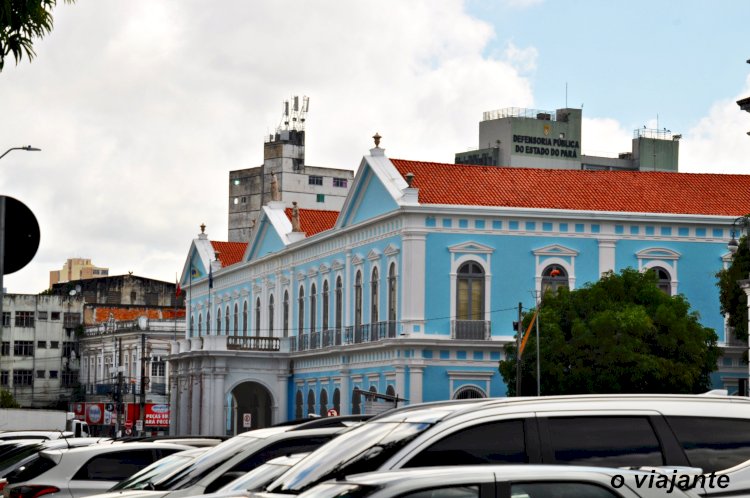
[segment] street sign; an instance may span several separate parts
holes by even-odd
[[[331,417],[332,416],[338,416],[338,413],[336,409],[335,409],[332,408],[327,411],[327,416]]]
[[[137,420],[136,421],[136,425],[135,427],[136,431],[140,432],[143,431],[143,420],[141,419]]]
[[[40,232],[39,225],[33,213],[27,206],[17,199],[6,196],[0,196],[5,202],[5,218],[3,270],[3,275],[11,274],[23,268],[32,260],[38,249],[40,240]]]
[[[250,413],[244,413],[243,416],[243,428],[251,428],[252,426],[252,414]]]

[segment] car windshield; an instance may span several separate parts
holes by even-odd
[[[210,449],[189,464],[179,469],[164,479],[157,481],[153,481],[154,489],[161,490],[169,490],[180,489],[190,486],[235,455],[239,453],[255,443],[262,440],[254,437],[236,436]]]
[[[17,463],[31,455],[38,453],[44,446],[43,441],[29,444],[20,444],[2,454],[0,458],[0,469],[5,470],[13,466]]]
[[[428,423],[398,422],[368,422],[347,432],[313,452],[270,485],[267,489],[272,492],[296,494],[323,480],[335,478],[356,473],[375,470],[417,436],[432,425]]]
[[[142,489],[150,487],[150,483],[154,480],[162,479],[166,476],[170,475],[176,470],[189,464],[196,457],[183,455],[180,452],[161,459],[148,466],[127,479],[113,486],[110,491],[126,490],[131,489]]]
[[[290,468],[290,465],[286,465],[269,463],[266,463],[259,466],[231,482],[217,492],[231,492],[254,491],[260,490],[280,476]]]

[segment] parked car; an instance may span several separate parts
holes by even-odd
[[[28,466],[24,475],[26,479],[7,485],[3,491],[5,498],[36,498],[43,495],[58,494],[62,497],[78,498],[102,492],[161,458],[180,451],[191,449],[189,446],[154,442],[144,443],[110,444],[99,444],[80,448],[45,450],[40,452],[40,458]]]
[[[737,397],[692,395],[590,395],[466,400],[419,404],[392,410],[359,426],[312,453],[267,487],[268,491],[286,494],[298,494],[325,480],[368,471],[456,464],[524,464],[531,463],[581,465],[608,467],[677,466],[700,468],[704,473],[721,472],[731,477],[728,489],[705,489],[707,497],[720,493],[750,493],[750,399]]]
[[[99,444],[112,441],[107,438],[102,438],[85,437],[81,438],[65,438],[49,440],[20,440],[17,451],[12,451],[0,456],[0,477],[5,477],[12,476],[28,467],[32,462],[40,458],[40,452],[45,450],[60,449],[89,446],[95,444]],[[0,492],[3,488],[2,483],[0,483]],[[11,480],[5,479],[6,483],[11,482]]]
[[[113,486],[109,491],[116,491],[120,492],[153,489],[154,484],[168,478],[180,469],[188,465],[201,455],[208,451],[209,447],[199,447],[194,449],[178,452],[163,458],[155,462],[133,475]]]
[[[303,430],[296,426],[280,426],[254,430],[240,434],[210,449],[186,465],[165,476],[156,477],[145,485],[135,489],[127,482],[116,485],[107,493],[92,498],[172,498],[213,493],[250,471],[276,457],[296,453],[312,451],[349,429],[348,427],[333,427]]]
[[[669,496],[676,498],[698,498],[698,494],[676,488],[659,488],[649,484],[650,474],[645,472],[590,467],[562,466],[514,465],[501,466],[500,465],[436,467],[360,474],[322,483],[301,494],[299,498],[388,498],[399,497],[420,498],[635,498],[662,498]]]
[[[0,440],[42,439],[48,440],[49,439],[70,438],[75,437],[74,432],[70,431],[31,430],[25,430],[21,431],[6,431],[0,432]]]

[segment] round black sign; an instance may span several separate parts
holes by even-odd
[[[4,260],[4,274],[11,274],[23,268],[32,260],[38,249],[40,240],[40,230],[39,225],[33,213],[27,206],[17,199],[6,196],[0,196],[0,203],[4,201],[5,207]]]

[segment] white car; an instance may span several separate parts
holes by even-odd
[[[30,465],[26,476],[28,480],[7,486],[3,491],[5,498],[37,498],[44,495],[54,495],[61,498],[75,498],[102,493],[119,482],[164,457],[180,451],[194,449],[189,446],[166,443],[146,442],[146,443],[100,444],[79,448],[47,450],[40,452],[40,458]]]
[[[342,497],[377,498],[408,497],[413,498],[625,498],[698,498],[698,494],[669,486],[671,471],[667,469],[644,472],[605,468],[569,466],[509,465],[505,466],[487,465],[403,469],[395,471],[358,474],[320,484],[301,494],[298,498],[338,498]],[[652,475],[667,479],[667,487],[657,487],[657,479],[651,480]]]

